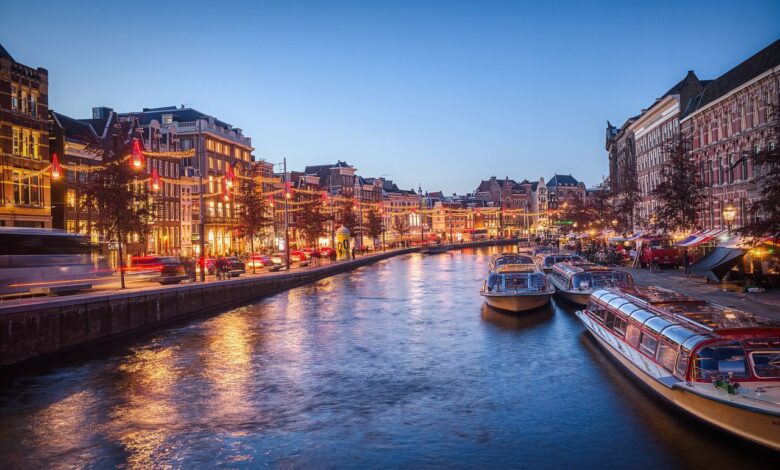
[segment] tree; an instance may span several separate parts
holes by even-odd
[[[354,210],[353,205],[351,201],[348,201],[342,205],[339,216],[339,223],[349,229],[351,235],[354,236],[356,235],[356,228],[358,224],[357,217]]]
[[[378,210],[372,207],[368,212],[366,221],[365,230],[368,236],[373,240],[379,239],[384,230],[383,222],[382,217]]]
[[[689,151],[690,147],[689,142],[679,135],[665,144],[663,150],[666,157],[666,162],[661,169],[661,181],[652,193],[657,198],[659,205],[656,211],[653,226],[664,231],[688,231],[695,227],[697,211],[705,196],[704,189],[699,173]]]
[[[266,229],[271,222],[271,218],[267,215],[268,207],[264,198],[262,185],[259,180],[260,174],[260,165],[251,165],[247,176],[243,176],[239,177],[240,185],[239,191],[242,205],[237,226],[240,236],[249,238],[250,244],[250,257],[254,252],[254,242],[255,236],[265,233]],[[253,262],[253,274],[255,271],[255,263]]]
[[[780,237],[780,168],[780,150],[777,145],[780,134],[780,108],[775,104],[768,113],[769,121],[767,141],[771,143],[749,157],[745,155],[733,165],[745,164],[744,159],[752,159],[754,169],[761,168],[761,176],[758,177],[759,197],[749,208],[753,221],[742,228],[738,232],[757,237],[772,236],[776,238]]]
[[[149,230],[149,222],[154,209],[149,202],[148,191],[141,155],[132,155],[135,147],[136,154],[140,151],[140,143],[133,138],[136,134],[136,122],[132,120],[114,122],[105,136],[90,137],[84,150],[99,157],[102,162],[91,174],[85,190],[85,196],[88,204],[97,210],[96,226],[98,231],[103,234],[105,240],[116,244],[118,248],[119,266],[121,287],[125,288],[123,250],[124,241],[134,232],[144,239]]]
[[[615,214],[618,221],[618,227],[630,232],[645,221],[637,220],[637,207],[641,199],[641,197],[636,166],[634,157],[633,161],[628,162],[620,167],[621,189],[616,206],[614,208]]]
[[[399,216],[395,218],[393,224],[393,230],[399,235],[402,240],[406,234],[410,232],[411,228],[405,216]]]
[[[296,227],[299,231],[308,245],[312,247],[316,245],[318,239],[325,234],[324,224],[327,220],[326,215],[322,213],[321,204],[315,200],[307,203],[301,206],[302,210],[301,214],[296,222]]]

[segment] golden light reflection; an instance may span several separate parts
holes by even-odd
[[[205,378],[211,383],[213,395],[209,396],[208,406],[213,409],[210,414],[214,416],[245,415],[250,412],[253,392],[250,384],[252,357],[254,345],[249,322],[245,314],[245,309],[239,309],[229,313],[223,314],[209,321],[205,335],[208,340],[203,356]]]
[[[33,418],[33,425],[28,428],[34,435],[33,441],[40,443],[38,447],[52,456],[69,454],[69,462],[73,464],[74,448],[88,455],[78,455],[77,460],[87,462],[91,460],[91,448],[90,441],[94,435],[100,432],[98,424],[98,417],[95,412],[98,400],[93,391],[80,391],[53,403],[39,411]],[[58,457],[57,461],[61,461]]]
[[[179,410],[175,407],[181,400],[174,386],[180,378],[175,362],[175,350],[170,347],[159,349],[143,349],[135,351],[118,369],[121,374],[118,385],[121,402],[111,411],[111,421],[112,433],[125,449],[129,466],[146,468],[154,466],[169,450],[168,441],[179,418]]]

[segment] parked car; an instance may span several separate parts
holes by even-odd
[[[309,258],[305,252],[300,250],[291,250],[290,253],[290,260],[293,262],[307,261]]]
[[[249,268],[259,268],[268,266],[273,264],[271,257],[261,254],[256,254],[249,256],[251,257],[247,260],[246,267]]]
[[[276,253],[270,256],[273,264],[276,265],[282,265],[286,264],[286,254],[284,253]]]
[[[156,281],[162,284],[178,283],[182,280],[186,278],[184,266],[178,258],[173,257],[151,256],[143,256],[141,257],[132,257],[130,265],[124,268],[126,274],[135,277]]]
[[[240,258],[236,257],[226,257],[225,260],[229,271],[239,271],[243,273],[245,272],[245,264]]]
[[[333,255],[334,250],[330,247],[323,247],[319,249],[320,256],[324,258],[328,258]]]

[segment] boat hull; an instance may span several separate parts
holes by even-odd
[[[537,309],[550,303],[551,292],[545,294],[512,295],[490,294],[482,294],[486,302],[490,307],[501,310],[512,312],[522,312]]]
[[[780,451],[780,414],[734,403],[724,391],[723,397],[708,396],[695,388],[699,385],[679,382],[670,386],[661,382],[638,367],[604,338],[591,325],[592,320],[582,312],[576,313],[596,341],[629,375],[655,394],[676,408],[696,417],[716,427],[751,441]],[[712,386],[704,383],[701,387]]]
[[[572,303],[582,306],[587,306],[590,300],[590,292],[574,292],[557,289],[555,293],[562,298]]]

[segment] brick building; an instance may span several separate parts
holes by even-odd
[[[48,117],[48,71],[42,67],[34,68],[18,63],[0,44],[0,226],[50,228],[52,224],[50,192]]]
[[[690,139],[692,147],[691,153],[707,192],[707,198],[699,211],[698,222],[703,229],[726,228],[727,224],[723,217],[723,210],[730,205],[736,209],[733,226],[738,227],[751,222],[753,216],[749,210],[753,202],[757,200],[760,188],[757,179],[767,169],[753,165],[751,155],[760,150],[777,145],[778,136],[774,132],[770,113],[780,105],[780,39],[706,85],[702,93],[690,100],[681,121],[681,131],[685,139]]]

